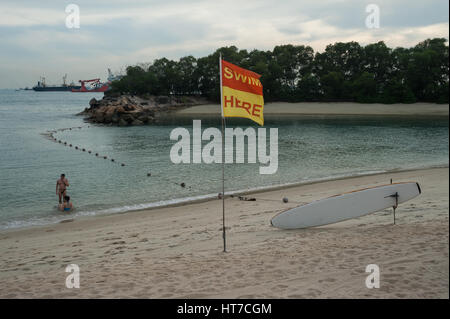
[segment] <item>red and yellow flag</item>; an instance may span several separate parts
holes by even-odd
[[[260,79],[261,75],[239,67],[223,60],[221,60],[222,103],[222,117],[242,117],[250,119],[261,125],[264,125],[263,110],[264,106],[263,89]]]

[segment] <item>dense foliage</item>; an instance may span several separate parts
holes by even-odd
[[[426,39],[412,48],[388,48],[383,41],[363,46],[355,42],[329,44],[323,53],[315,53],[311,47],[302,45],[286,45],[276,46],[273,51],[239,50],[235,46],[220,48],[210,55],[197,59],[192,56],[183,57],[178,62],[164,58],[155,60],[152,64],[131,66],[127,67],[126,75],[118,81],[112,83],[113,92],[141,95],[145,94],[160,95],[176,94],[205,96],[212,100],[219,101],[219,72],[218,61],[220,52],[225,60],[251,70],[262,75],[261,80],[264,87],[264,96],[266,101],[286,101],[290,102],[311,101],[352,101],[368,103],[374,102],[387,103],[410,103],[418,101],[444,103],[449,102],[449,63],[448,46],[444,38]]]

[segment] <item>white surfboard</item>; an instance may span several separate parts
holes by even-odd
[[[409,200],[419,195],[421,191],[419,184],[415,182],[405,182],[373,187],[354,191],[334,196],[316,201],[287,210],[276,215],[272,218],[271,223],[273,226],[284,229],[293,229],[310,227],[330,224],[362,216],[391,207]]]

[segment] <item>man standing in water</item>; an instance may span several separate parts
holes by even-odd
[[[60,179],[57,180],[56,185],[56,194],[59,195],[59,204],[62,204],[62,200],[66,194],[66,189],[69,185],[69,183],[67,179],[65,178],[65,174],[61,174],[61,175]]]

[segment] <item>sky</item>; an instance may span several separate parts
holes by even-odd
[[[321,53],[329,43],[355,41],[363,45],[383,41],[390,47],[410,47],[427,38],[442,37],[449,39],[449,0],[345,0],[228,0],[157,0],[153,1],[123,0],[55,1],[1,0],[0,5],[0,88],[16,88],[35,85],[40,76],[45,76],[47,84],[60,84],[65,73],[69,82],[100,77],[106,81],[108,67],[115,73],[123,72],[128,65],[151,62],[155,59],[165,57],[176,60],[183,56],[192,55],[198,58],[210,54],[220,47],[234,45],[241,49],[271,50],[274,46],[286,44],[308,45]],[[375,11],[365,12],[369,4],[375,4],[379,10],[379,28],[367,28],[366,21]],[[79,28],[67,28],[66,21],[72,22],[73,11],[66,12],[66,7],[73,3],[79,7]]]

